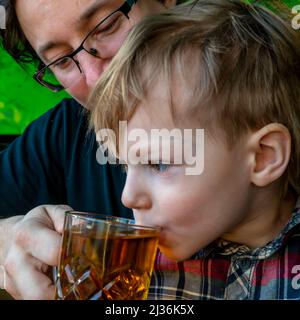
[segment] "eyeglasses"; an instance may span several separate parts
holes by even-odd
[[[33,77],[37,82],[46,87],[52,91],[57,92],[75,85],[81,79],[84,74],[83,70],[75,56],[83,50],[97,58],[105,58],[109,46],[116,41],[120,41],[125,38],[131,27],[128,14],[137,0],[127,0],[123,5],[106,17],[91,31],[88,34],[77,49],[70,54],[59,58],[47,65],[41,63],[38,70]]]

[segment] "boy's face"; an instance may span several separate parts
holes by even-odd
[[[122,198],[124,205],[133,209],[135,217],[138,223],[163,228],[160,240],[160,249],[169,257],[178,260],[182,260],[188,258],[217,238],[233,230],[247,218],[247,208],[250,200],[250,180],[247,167],[246,154],[242,141],[230,150],[222,139],[214,139],[205,133],[204,162],[204,172],[200,175],[186,175],[186,165],[132,165],[128,162],[127,169],[127,179]],[[167,87],[160,81],[148,96],[146,101],[138,106],[137,110],[128,124],[128,134],[137,128],[143,129],[150,135],[150,129],[174,129],[175,127],[166,97]],[[177,113],[180,119],[187,119],[181,122],[179,129],[197,129],[197,124],[184,113],[184,101],[188,91],[184,87],[183,83],[172,89],[175,94],[174,99],[177,103]],[[128,151],[134,144],[143,154],[150,153],[155,142],[151,141],[148,146],[147,140],[140,139],[138,143],[128,144]],[[166,158],[153,159],[149,160],[158,160],[165,162]],[[125,151],[126,147],[124,143],[121,147],[121,151]],[[217,136],[221,137],[222,133],[216,132]]]
[[[82,0],[78,1],[62,0],[16,0],[16,11],[22,29],[31,45],[45,63],[48,64],[56,59],[72,52],[79,46],[87,34],[103,19],[121,6],[125,2],[122,0]],[[79,62],[85,75],[78,81],[74,80],[77,85],[70,86],[67,91],[76,99],[84,105],[91,90],[122,44],[128,32],[121,32],[104,48],[103,59],[98,59],[82,51],[75,57]],[[129,15],[130,18],[128,22],[129,30],[144,16],[148,14],[154,13],[164,8],[162,4],[155,0],[140,0],[133,7]],[[46,50],[40,51],[48,45],[52,45]],[[87,19],[84,18],[80,19],[86,12]],[[169,5],[173,2],[169,0]]]

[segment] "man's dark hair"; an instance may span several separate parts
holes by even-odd
[[[6,18],[7,16],[6,25],[6,29],[1,31],[1,37],[2,47],[13,57],[16,62],[20,64],[29,63],[35,63],[40,61],[39,58],[30,44],[27,40],[22,30],[17,17],[15,9],[15,4],[16,0],[0,0],[6,7]],[[187,0],[178,0],[177,3],[182,3]],[[158,0],[159,2],[163,2],[163,0]]]
[[[15,7],[15,0],[7,0],[6,3],[6,29],[1,31],[1,35],[2,45],[5,50],[19,63],[30,63],[38,61],[39,59],[34,50],[29,43],[26,38],[21,28],[16,14]]]

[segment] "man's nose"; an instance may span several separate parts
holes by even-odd
[[[111,59],[104,59],[93,56],[83,50],[78,56],[78,60],[85,77],[85,82],[89,89],[93,89],[102,74],[109,63]]]
[[[127,207],[131,209],[135,209],[144,210],[150,209],[152,206],[151,195],[147,186],[146,180],[142,178],[142,175],[137,172],[134,172],[134,169],[132,170],[129,169],[127,175],[126,183],[122,195],[122,203]]]

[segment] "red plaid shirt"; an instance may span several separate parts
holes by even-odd
[[[300,299],[300,203],[299,199],[292,216],[287,224],[276,238],[265,246],[252,250],[245,246],[221,240],[216,241],[198,253],[191,259],[178,263],[165,257],[158,251],[148,298],[161,300],[176,299],[188,300],[193,299],[200,299],[204,300],[211,299],[248,299],[252,300],[281,299]]]

